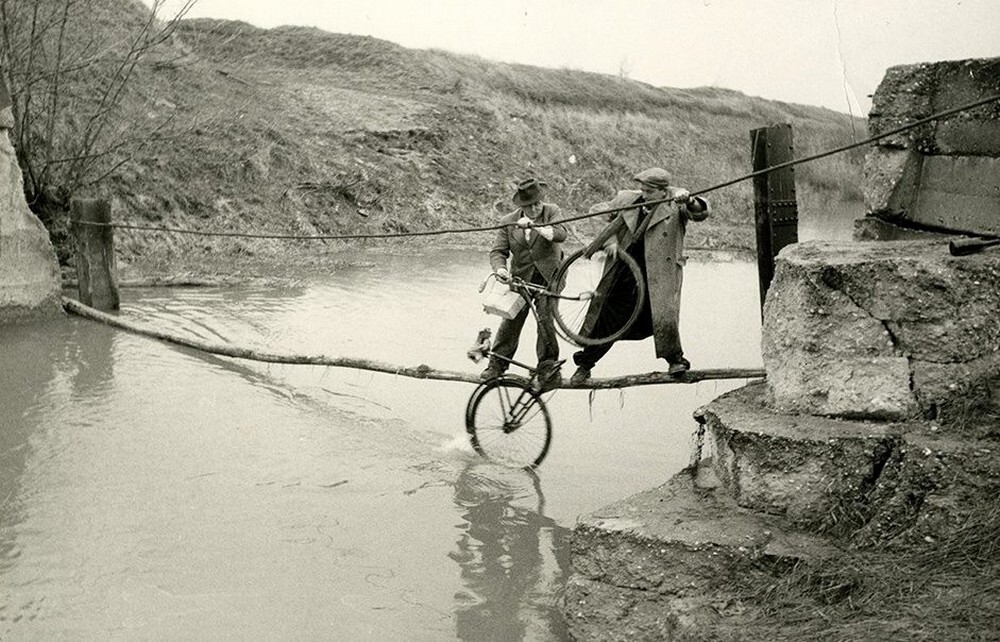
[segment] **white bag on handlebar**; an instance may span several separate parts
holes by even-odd
[[[481,301],[485,312],[496,315],[506,319],[512,319],[522,310],[526,302],[522,296],[508,287],[508,285],[494,278],[490,278],[483,289]]]

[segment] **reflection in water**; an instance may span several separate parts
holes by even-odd
[[[40,457],[50,456],[52,443],[65,443],[59,439],[68,426],[60,422],[52,422],[46,414],[48,407],[70,404],[77,416],[86,416],[91,400],[106,397],[113,386],[113,345],[116,332],[112,328],[87,326],[87,339],[79,340],[77,333],[81,326],[76,320],[62,318],[2,328],[1,339],[3,365],[0,369],[0,579],[16,567],[33,564],[24,535],[26,525],[38,511],[37,462]],[[35,597],[16,582],[9,584],[0,581],[0,639],[5,639],[11,624],[36,621],[44,607],[44,598]]]
[[[454,500],[467,523],[460,526],[462,532],[450,557],[460,564],[464,589],[456,594],[456,633],[460,640],[562,639],[567,636],[557,608],[556,598],[570,571],[569,531],[544,515],[544,499],[539,478],[534,472],[506,469],[485,464],[469,464],[456,480]],[[544,627],[543,631],[531,631],[529,627]]]
[[[88,328],[87,340],[75,342],[76,352],[70,356],[74,361],[76,368],[71,380],[73,393],[76,398],[83,400],[101,398],[106,395],[109,387],[113,385],[114,377],[114,339],[118,330],[103,325],[96,328]]]
[[[24,472],[30,452],[30,441],[33,425],[28,419],[31,409],[45,393],[55,375],[56,350],[59,342],[45,341],[45,335],[55,324],[42,322],[17,326],[13,325],[2,328],[1,342],[5,366],[0,368],[0,455],[0,572],[11,564],[18,554],[13,528],[23,520],[23,499],[19,496]]]
[[[551,399],[556,437],[543,468],[544,502],[538,477],[492,466],[471,453],[461,416],[471,387],[457,382],[433,382],[347,369],[274,365],[207,355],[69,317],[43,327],[0,328],[0,639],[178,639],[201,638],[404,639],[565,639],[556,602],[569,572],[568,529],[579,514],[664,481],[688,462],[693,409],[741,382],[704,382],[695,386],[642,387],[626,391],[561,391]],[[306,286],[127,290],[121,313],[172,332],[277,352],[358,356],[392,363],[417,364],[473,372],[464,352],[471,336],[487,322],[475,292],[483,273],[481,253],[383,256],[370,269],[338,271],[302,281]],[[759,366],[759,302],[752,263],[691,264],[691,288],[685,288],[686,340],[699,368]],[[659,369],[649,343],[624,342],[602,364],[602,377]],[[433,320],[414,338],[413,315]]]

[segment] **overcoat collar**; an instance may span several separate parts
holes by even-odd
[[[676,208],[673,202],[666,201],[654,205],[652,215],[647,229],[667,219],[676,212]],[[640,222],[640,216],[641,208],[637,208],[624,211],[622,216],[630,232],[635,233]],[[680,188],[671,187],[666,188],[667,197],[672,197],[680,192]],[[638,190],[630,190],[628,192],[635,195],[630,201],[634,203],[642,197],[642,192]]]

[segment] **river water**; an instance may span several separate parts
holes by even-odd
[[[690,461],[696,408],[744,381],[638,387],[620,391],[560,390],[550,398],[554,445],[536,475],[492,465],[477,458],[464,437],[463,412],[472,385],[316,366],[278,366],[208,355],[72,317],[0,330],[0,639],[406,639],[411,640],[564,639],[557,601],[569,569],[568,535],[577,517],[625,496],[661,484]],[[282,286],[124,289],[121,315],[204,340],[289,353],[360,357],[402,365],[479,372],[464,355],[479,329],[498,325],[480,309],[476,289],[488,270],[482,252],[431,252],[406,256],[354,253],[325,273],[306,273]],[[747,262],[690,263],[686,271],[681,322],[686,354],[696,368],[759,367],[760,310],[755,267]],[[593,372],[596,377],[664,369],[649,341],[618,343]],[[533,363],[534,328],[527,322],[518,357]]]

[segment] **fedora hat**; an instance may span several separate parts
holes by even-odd
[[[661,189],[669,187],[670,183],[670,174],[664,169],[658,167],[654,167],[642,171],[634,176],[634,180],[651,187]]]
[[[541,199],[541,188],[547,186],[547,183],[538,180],[534,178],[529,178],[518,183],[516,190],[512,198],[515,205],[522,207],[538,203]]]

